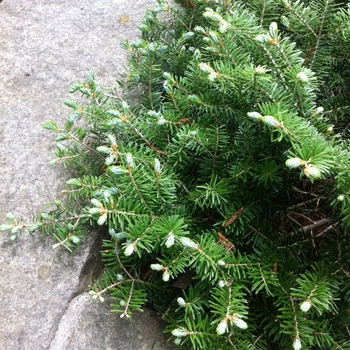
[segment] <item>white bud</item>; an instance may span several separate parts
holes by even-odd
[[[276,38],[278,35],[278,29],[277,24],[276,22],[272,22],[269,27],[269,33],[272,38]]]
[[[304,174],[309,178],[313,179],[317,179],[321,177],[321,172],[316,167],[310,166],[306,166],[304,170]]]
[[[233,317],[232,323],[233,321],[234,325],[241,329],[246,329],[248,327],[247,323],[243,320],[237,317],[235,317],[234,319]]]
[[[226,318],[222,320],[218,325],[216,329],[217,334],[220,335],[224,334],[227,331],[228,327],[228,319]]]
[[[126,101],[122,101],[122,106],[125,111],[124,110],[124,114],[126,110],[129,110],[129,107]]]
[[[219,282],[219,287],[223,288],[223,287],[227,286],[226,285],[225,281],[221,280]]]
[[[157,158],[155,159],[154,170],[156,174],[160,174],[161,172],[161,167],[160,162]]]
[[[207,11],[203,13],[203,16],[208,19],[214,22],[218,23],[223,21],[222,15],[221,17],[218,13],[209,8],[207,8]]]
[[[112,145],[117,144],[116,138],[113,134],[109,134],[107,137],[109,141]],[[113,110],[113,111],[112,115],[116,116],[121,117],[120,112],[116,110]],[[107,114],[109,112],[108,110]]]
[[[101,226],[106,222],[107,218],[107,212],[106,212],[102,215],[101,215],[97,221],[97,224]]]
[[[263,117],[260,113],[256,112],[248,112],[247,115],[249,118],[257,121],[261,121],[263,118]]]
[[[296,168],[302,165],[302,160],[299,158],[292,158],[288,159],[285,163],[285,165],[289,168]]]
[[[99,214],[101,210],[99,209],[101,208],[91,208],[88,210],[90,212],[88,213],[92,215]]]
[[[198,248],[197,244],[190,239],[186,237],[182,237],[180,240],[183,246],[185,246],[187,248],[198,249]]]
[[[290,23],[287,17],[285,16],[281,16],[280,20],[283,26],[284,26],[288,29],[290,29]]]
[[[293,344],[293,349],[296,350],[300,350],[302,347],[301,342],[298,336],[297,336],[294,341]]]
[[[341,196],[340,194],[337,198],[338,201],[344,201],[345,197],[342,193]]]
[[[119,233],[115,233],[114,238],[121,240],[122,239],[126,238],[126,234],[123,232],[117,232]]]
[[[257,35],[259,36],[255,37],[255,41],[256,41],[262,44],[267,43],[269,40],[269,36],[268,36],[265,34],[260,34],[262,35]]]
[[[62,243],[57,243],[53,245],[52,248],[54,250],[58,248],[61,244]],[[12,237],[12,236],[11,235],[11,237]]]
[[[135,249],[135,247],[134,243],[130,243],[128,244],[127,244],[125,249],[124,251],[124,255],[127,256],[131,256],[133,253]]]
[[[177,337],[176,339],[175,337],[174,344],[176,345],[180,345],[181,343],[181,338]]]
[[[164,125],[166,122],[165,118],[162,116],[160,117],[159,118],[157,122],[158,125]]]
[[[255,73],[261,75],[259,74],[264,74],[266,73],[266,69],[263,67],[259,65],[259,67],[258,65],[255,69]]]
[[[23,225],[17,225],[13,227],[11,231],[12,234],[17,234],[19,230],[23,228]]]
[[[153,111],[155,110],[151,110],[147,112],[147,115],[153,118],[157,118],[163,115],[159,112]]]
[[[307,76],[304,72],[299,72],[296,77],[297,79],[298,80],[303,83],[307,83],[309,82],[309,78]]]
[[[227,264],[222,260],[219,260],[217,263],[219,266],[223,267]]]
[[[98,207],[101,207],[102,205],[102,203],[96,199],[94,197],[92,200],[91,198],[91,202],[94,206]]]
[[[187,98],[190,103],[201,104],[201,102],[200,98],[196,95],[192,94],[193,95],[188,95]]]
[[[116,166],[111,166],[109,169],[109,171],[116,175],[119,175],[124,174],[128,172],[124,167]]]
[[[168,248],[174,245],[175,240],[175,236],[172,234],[172,230],[167,236],[167,239],[165,243],[165,246]]]
[[[171,332],[173,336],[174,335],[176,337],[184,337],[188,335],[188,331],[186,329],[182,329],[176,328],[178,329],[175,329]]]
[[[333,126],[331,126],[327,128],[326,133],[329,134],[333,132]]]
[[[6,214],[6,219],[9,221],[15,221],[16,219],[15,215],[11,212],[10,212]]]
[[[127,153],[126,156],[126,160],[127,164],[129,167],[133,167],[134,165],[133,161],[133,157],[132,157],[131,153]]]
[[[324,108],[323,107],[319,107],[315,110],[314,114],[316,115],[324,112]]]
[[[171,75],[170,73],[166,72],[164,72],[163,75],[163,77],[167,80],[171,82],[175,81],[174,80]]]
[[[312,305],[310,301],[308,300],[304,301],[303,303],[301,303],[300,307],[301,311],[305,312],[309,311]]]
[[[280,122],[274,117],[272,116],[265,116],[264,118],[263,116],[262,122],[267,125],[273,128],[276,128],[281,126]]]
[[[162,279],[164,282],[168,282],[170,278],[170,275],[168,271],[166,269],[163,273]]]
[[[114,156],[112,155],[108,157],[107,157],[105,161],[105,165],[109,166],[113,164],[115,160]]]
[[[179,297],[178,299],[177,297],[177,302],[180,307],[184,307],[186,304],[185,300],[181,297]]]
[[[184,33],[181,38],[182,41],[187,41],[193,37],[194,33],[192,32],[186,32],[188,33]]]
[[[217,32],[213,31],[209,31],[208,35],[213,42],[215,43],[219,43],[220,39],[220,37],[219,37]]]
[[[220,23],[220,25],[218,29],[219,32],[222,33],[226,33],[230,26],[229,23],[224,20]]]
[[[152,270],[157,271],[163,271],[164,269],[163,265],[159,264],[151,264],[150,267]]]
[[[218,79],[218,75],[217,72],[213,72],[209,74],[208,79],[210,81],[214,81],[217,77]]]
[[[204,71],[203,72],[208,74],[215,73],[215,72],[208,64],[204,63],[200,63],[199,66],[200,70]]]
[[[195,28],[194,26],[194,31],[199,34],[205,34],[205,32],[204,28],[200,26],[196,26]]]
[[[78,244],[80,242],[80,238],[76,236],[71,236],[70,239],[74,244]]]
[[[291,8],[289,3],[288,0],[281,0],[282,5],[288,8]]]

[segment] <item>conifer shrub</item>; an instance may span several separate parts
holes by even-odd
[[[12,240],[24,228],[54,236],[57,241],[52,247],[75,248],[88,232],[89,225],[104,226],[110,237],[103,242],[104,273],[90,291],[92,298],[103,301],[106,294],[110,295],[112,310],[126,317],[148,305],[161,312],[168,325],[166,330],[181,349],[350,349],[350,264],[349,229],[350,225],[349,96],[350,9],[348,5],[331,0],[266,0],[262,1],[198,0],[177,1],[184,6],[171,6],[163,0],[158,0],[159,6],[146,14],[140,28],[142,37],[134,42],[122,44],[128,52],[129,65],[116,90],[99,87],[92,72],[85,81],[74,84],[70,91],[87,97],[84,105],[72,99],[65,103],[73,110],[63,127],[50,120],[43,127],[57,133],[53,163],[62,163],[77,174],[70,179],[53,209],[37,216],[29,226],[11,214],[7,215],[8,223],[0,226],[2,231],[10,231]]]

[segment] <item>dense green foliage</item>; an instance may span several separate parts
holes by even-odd
[[[132,43],[122,43],[129,53],[129,71],[120,79],[118,91],[100,88],[92,73],[85,82],[74,84],[71,91],[83,94],[89,102],[83,105],[71,100],[66,103],[73,111],[62,128],[49,121],[44,127],[57,133],[57,146],[52,163],[60,162],[76,171],[77,176],[68,181],[62,197],[54,203],[55,209],[36,218],[28,230],[54,235],[57,240],[56,247],[74,248],[88,231],[87,224],[106,226],[111,237],[103,242],[104,274],[90,293],[94,299],[104,300],[104,294],[110,293],[113,310],[129,318],[132,309],[139,309],[147,303],[162,313],[177,345],[191,349],[350,349],[350,263],[349,230],[350,226],[349,97],[350,8],[333,0],[294,1],[282,0],[247,1],[213,0],[180,1],[185,6],[173,7],[159,0],[159,7],[147,13],[140,27],[143,37]],[[10,230],[13,238],[26,225],[9,213],[9,224],[0,226],[1,230]]]

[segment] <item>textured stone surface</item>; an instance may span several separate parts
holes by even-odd
[[[84,79],[88,71],[94,70],[99,81],[106,85],[112,84],[125,61],[125,52],[119,48],[119,40],[136,38],[137,28],[146,9],[156,6],[156,0],[3,0],[0,6],[0,223],[4,222],[4,214],[11,211],[26,219],[38,213],[42,205],[51,201],[59,194],[68,175],[64,168],[47,166],[54,143],[54,135],[40,126],[48,120],[63,122],[69,111],[63,104],[64,100],[69,99],[68,88],[75,81]],[[53,238],[24,234],[15,242],[11,242],[8,235],[0,235],[0,350],[131,349],[166,349],[167,345],[159,331],[160,324],[157,315],[147,310],[144,314],[136,314],[132,323],[108,312],[108,304],[90,303],[85,293],[88,285],[101,268],[98,262],[98,251],[99,232],[94,232],[75,255],[64,251],[52,251]]]
[[[133,316],[132,322],[125,320],[121,320],[118,314],[111,314],[108,302],[102,304],[98,302],[91,303],[91,298],[85,293],[80,295],[71,302],[65,314],[62,318],[60,326],[48,350],[59,350],[63,349],[72,350],[100,349],[109,350],[161,350],[170,349],[170,345],[166,343],[166,338],[158,336],[162,333],[162,325],[161,321],[154,313],[147,309],[142,313],[135,312]]]

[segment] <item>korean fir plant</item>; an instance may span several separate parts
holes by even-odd
[[[91,290],[92,298],[103,301],[105,294],[110,294],[112,309],[127,317],[147,304],[159,311],[168,323],[166,330],[181,349],[350,349],[350,259],[349,230],[350,226],[349,95],[350,10],[347,4],[331,0],[266,0],[262,1],[198,0],[177,1],[183,6],[173,6],[161,0],[157,8],[147,12],[140,27],[142,38],[132,43],[122,43],[129,55],[128,70],[120,80],[118,90],[108,90],[100,87],[91,73],[86,81],[72,85],[71,91],[84,95],[88,101],[84,104],[71,100],[65,103],[73,110],[62,128],[52,121],[43,126],[57,134],[53,163],[61,163],[77,172],[77,176],[69,180],[54,209],[41,214],[29,226],[8,213],[8,223],[0,227],[14,238],[24,228],[54,236],[57,241],[53,247],[74,248],[88,232],[88,225],[104,226],[111,236],[103,242],[104,273]]]

